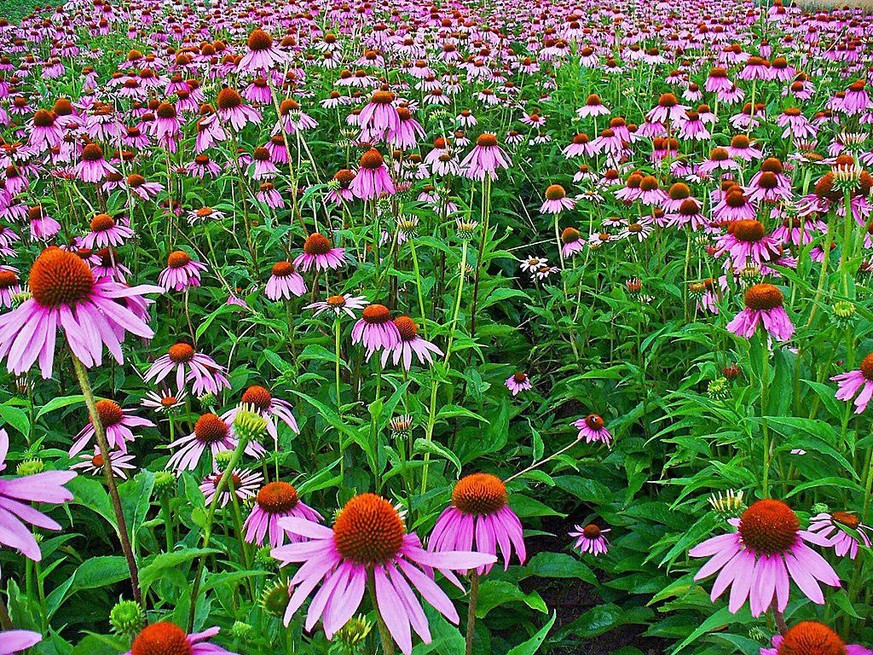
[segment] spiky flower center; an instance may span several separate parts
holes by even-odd
[[[393,93],[389,91],[376,91],[371,98],[371,102],[375,104],[381,104],[386,105],[390,104],[394,101],[395,97]]]
[[[82,161],[95,162],[103,159],[103,150],[99,145],[91,143],[86,145],[83,149],[81,156]]]
[[[513,374],[513,379],[516,383],[520,384],[525,382],[528,380],[528,376],[522,372],[517,372]]]
[[[192,650],[186,634],[180,627],[168,622],[159,622],[144,628],[134,640],[131,646],[131,655],[190,655]]]
[[[666,108],[671,108],[678,105],[678,101],[675,95],[668,93],[661,95],[659,99],[659,106]]]
[[[598,539],[601,535],[601,531],[600,527],[595,524],[587,524],[583,529],[583,536],[590,540]]]
[[[767,190],[775,189],[778,185],[778,179],[776,174],[770,171],[766,171],[761,174],[758,184],[761,188]]]
[[[396,556],[402,546],[405,533],[405,526],[396,509],[385,499],[375,494],[365,493],[352,498],[339,513],[333,526],[335,547],[344,557],[365,565],[372,565],[386,562]]]
[[[235,90],[226,86],[219,93],[217,97],[217,104],[219,109],[226,110],[234,109],[242,104],[242,99],[239,93]]]
[[[228,432],[228,428],[225,422],[218,416],[212,413],[207,413],[200,416],[195,425],[194,431],[196,439],[203,444],[209,445],[224,440]]]
[[[253,405],[258,409],[263,411],[268,410],[272,402],[272,395],[266,388],[256,385],[252,385],[246,389],[242,397],[242,403],[248,405]]]
[[[762,164],[761,171],[774,173],[778,175],[783,172],[783,166],[780,160],[776,158],[771,158],[766,159]]]
[[[277,514],[284,513],[292,509],[297,505],[299,498],[296,489],[290,484],[280,481],[276,481],[267,484],[260,489],[256,497],[256,501],[259,507],[268,513]]]
[[[698,214],[700,209],[698,204],[694,199],[688,198],[681,203],[679,210],[679,214],[686,216],[692,216]]]
[[[604,428],[604,423],[603,419],[598,415],[594,414],[590,414],[584,419],[587,427],[592,430],[598,431]]]
[[[55,247],[49,247],[35,261],[30,272],[29,282],[32,295],[38,304],[47,308],[56,308],[62,305],[73,306],[89,297],[94,285],[94,277],[87,263],[75,254]]]
[[[109,214],[99,214],[90,220],[90,229],[94,232],[104,232],[116,226],[116,222]]]
[[[360,165],[362,169],[377,170],[383,166],[384,161],[383,157],[379,151],[373,148],[372,148],[363,154],[360,160]]]
[[[572,227],[568,227],[563,230],[561,234],[561,239],[562,243],[567,244],[576,242],[581,238],[581,234],[578,229]]]
[[[670,198],[675,201],[678,200],[683,200],[690,197],[690,190],[688,186],[683,183],[675,183],[670,188],[668,192]]]
[[[861,362],[860,369],[864,375],[866,379],[873,381],[873,353],[869,353]]]
[[[280,277],[287,277],[295,273],[295,268],[292,262],[286,261],[281,261],[276,263],[272,266],[271,273],[273,276]]]
[[[500,479],[493,475],[482,473],[475,473],[464,477],[456,483],[452,493],[452,504],[463,513],[478,515],[491,515],[497,512],[506,505],[508,498],[507,492],[504,484]]]
[[[185,363],[189,362],[194,358],[195,352],[193,347],[186,343],[177,343],[170,347],[168,354],[170,360],[174,363]]]
[[[795,625],[785,632],[781,643],[778,649],[778,655],[846,655],[846,645],[839,636],[830,628],[820,623],[813,621],[805,621]]]
[[[332,244],[328,238],[318,233],[312,233],[307,239],[304,244],[304,252],[309,255],[326,255],[332,248]]]
[[[482,147],[496,147],[498,143],[495,135],[488,133],[484,133],[477,138],[477,146]]]
[[[374,303],[365,307],[362,313],[362,317],[365,322],[372,325],[379,325],[387,323],[390,321],[390,313],[387,307],[378,303]]]
[[[566,197],[566,191],[561,185],[553,184],[548,186],[545,192],[545,196],[547,200],[560,200]]]
[[[657,179],[653,176],[644,176],[640,182],[640,189],[643,191],[653,191],[659,189],[659,184]]]
[[[18,277],[15,272],[8,270],[4,269],[0,269],[0,289],[7,289],[14,286],[18,285],[19,283]]]
[[[121,407],[113,401],[104,399],[96,402],[96,408],[101,425],[105,428],[119,424],[123,418],[123,413]]]
[[[417,326],[413,319],[405,315],[395,318],[393,321],[399,332],[403,341],[412,341],[417,335]]]
[[[784,298],[782,292],[776,287],[767,283],[761,283],[751,286],[745,293],[744,299],[746,307],[753,310],[770,310],[782,306]]]
[[[267,33],[257,27],[250,35],[248,39],[248,46],[251,51],[263,51],[267,50],[272,46],[273,40]]]
[[[837,511],[831,515],[834,521],[855,530],[860,526],[860,521],[857,516],[849,512]]]
[[[740,220],[732,222],[729,226],[728,231],[738,240],[748,242],[757,242],[764,238],[765,234],[765,227],[760,221],[753,219],[748,220]]]
[[[797,516],[791,508],[782,501],[771,499],[765,499],[754,502],[742,515],[739,526],[739,533],[744,544],[750,549],[760,554],[771,555],[784,553],[794,546],[798,539],[799,523]]]
[[[167,262],[169,268],[174,269],[182,268],[191,262],[191,257],[185,252],[177,249],[169,254]]]

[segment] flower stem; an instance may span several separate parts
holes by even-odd
[[[103,461],[103,470],[107,483],[108,489],[116,520],[119,539],[128,565],[134,598],[138,604],[144,605],[139,582],[137,564],[130,541],[121,501],[111,466],[111,458],[110,449],[102,423],[101,423],[85,366],[72,352],[71,357],[79,384],[82,390],[85,401],[94,430]]]
[[[374,575],[372,568],[368,573],[367,586],[370,599],[376,614],[378,630],[380,635],[381,642],[384,655],[394,655],[395,652],[393,640],[379,609],[376,597]]]
[[[479,573],[475,570],[471,570],[470,577],[471,586],[467,617],[466,642],[465,655],[472,655],[475,633],[476,611],[478,599],[479,585]]]
[[[174,539],[170,504],[169,499],[169,494],[162,494],[161,503],[161,513],[165,528],[166,552],[169,553],[173,551]]]

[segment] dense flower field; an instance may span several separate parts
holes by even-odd
[[[0,25],[0,651],[52,655],[393,654],[673,653],[771,655],[871,655],[873,643],[873,436],[868,405],[873,397],[873,101],[873,17],[849,8],[813,14],[795,7],[711,0],[595,4],[553,0],[455,0],[433,3],[76,0]]]

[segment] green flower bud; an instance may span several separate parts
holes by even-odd
[[[46,469],[43,461],[38,459],[29,459],[19,463],[16,468],[16,474],[19,476],[27,476],[37,474],[42,472]]]
[[[255,564],[262,568],[270,570],[277,570],[278,568],[279,562],[271,556],[271,552],[272,548],[269,546],[264,546],[256,551],[255,558]]]
[[[247,441],[260,441],[267,433],[267,421],[259,414],[254,406],[250,405],[241,404],[235,418],[233,423],[234,431],[240,439]]]
[[[738,516],[745,510],[746,506],[744,502],[744,491],[729,490],[725,494],[719,493],[710,495],[708,501],[712,508],[719,514],[726,518],[730,518]]]
[[[146,623],[145,616],[141,606],[137,602],[129,600],[120,600],[112,609],[110,613],[110,622],[112,629],[115,633],[131,637],[135,636],[145,627]]]
[[[276,617],[283,617],[289,598],[288,587],[282,583],[278,582],[272,586],[266,588],[262,594],[259,603],[262,608],[267,613]]]
[[[710,398],[717,400],[723,400],[729,397],[730,393],[730,389],[728,381],[725,377],[720,377],[709,382],[707,389],[707,393]]]
[[[248,640],[253,636],[254,630],[253,626],[247,623],[240,621],[235,621],[231,629],[231,634],[235,639],[244,640]]]
[[[176,478],[170,471],[160,471],[155,473],[154,474],[154,489],[157,494],[168,494],[174,492],[176,485]]]
[[[373,625],[364,615],[357,615],[349,620],[336,634],[335,638],[346,646],[353,646],[364,641],[372,629]]]

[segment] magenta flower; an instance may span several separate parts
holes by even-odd
[[[219,633],[220,627],[213,627],[201,632],[189,635],[183,630],[174,624],[167,622],[158,622],[144,628],[133,641],[130,650],[122,655],[163,655],[169,653],[192,655],[237,655],[211,643],[207,640]]]
[[[772,648],[765,647],[760,649],[760,655],[873,655],[873,651],[856,644],[846,645],[837,633],[825,625],[815,621],[805,621],[796,624],[790,628],[783,634],[777,634],[771,638]]]
[[[294,296],[301,296],[305,294],[307,290],[305,283],[302,277],[296,270],[293,263],[286,261],[281,261],[273,265],[270,277],[266,286],[265,293],[268,299],[273,300],[279,300],[283,298],[289,300]]]
[[[853,561],[857,555],[859,542],[867,548],[871,548],[871,539],[867,533],[871,528],[861,523],[857,516],[848,512],[838,511],[831,513],[820,513],[810,519],[810,525],[808,531],[826,538],[834,549],[835,554],[841,557],[849,556]]]
[[[513,396],[517,396],[520,392],[530,390],[532,387],[529,377],[523,372],[517,372],[505,380],[505,385],[511,392]]]
[[[169,444],[169,448],[181,447],[170,458],[167,464],[167,468],[173,468],[178,471],[195,470],[205,450],[209,449],[214,460],[215,456],[222,451],[229,451],[236,448],[237,442],[230,434],[229,426],[220,417],[213,413],[205,413],[200,416],[195,424],[193,432]]]
[[[47,503],[58,504],[67,502],[73,499],[73,494],[62,486],[77,476],[73,471],[48,471],[31,475],[10,479],[0,479],[0,544],[15,548],[31,560],[40,561],[42,557],[38,543],[27,524],[43,529],[58,530],[62,527],[52,519],[32,507],[32,503]],[[5,460],[8,452],[9,438],[6,430],[0,429],[0,472],[6,468]]]
[[[154,334],[146,323],[117,300],[140,298],[143,294],[161,292],[160,287],[145,285],[129,287],[107,278],[96,279],[86,262],[71,252],[49,247],[38,257],[31,268],[29,281],[32,297],[15,309],[0,316],[0,357],[7,357],[7,370],[19,376],[38,359],[42,376],[47,379],[52,375],[56,336],[59,327],[63,329],[68,344],[74,355],[87,367],[102,364],[102,345],[106,346],[118,363],[122,363],[121,339],[127,331],[149,340]]]
[[[175,250],[169,254],[166,268],[159,274],[158,283],[167,291],[173,290],[178,291],[183,291],[189,288],[200,286],[201,274],[208,267],[204,264],[193,260],[185,251]]]
[[[248,123],[259,124],[261,121],[261,116],[258,111],[245,105],[241,96],[237,91],[229,87],[225,87],[219,93],[217,99],[217,114],[220,120],[224,123],[229,123],[235,131],[240,132]]]
[[[486,174],[492,181],[497,179],[496,171],[500,168],[508,169],[511,165],[510,159],[498,144],[496,136],[485,132],[477,138],[477,144],[473,149],[463,160],[460,165],[461,170],[466,177],[479,181],[484,181]]]
[[[305,626],[310,631],[321,618],[328,640],[347,623],[361,605],[368,577],[373,575],[376,606],[391,635],[405,655],[412,652],[411,628],[428,644],[431,640],[430,630],[420,602],[415,595],[413,587],[438,611],[455,625],[459,622],[459,617],[450,599],[434,581],[432,570],[437,569],[460,588],[460,583],[451,571],[466,570],[492,564],[497,560],[494,556],[472,552],[449,551],[437,553],[424,550],[418,537],[413,533],[407,533],[403,519],[389,502],[379,496],[367,493],[353,497],[338,514],[332,529],[302,518],[283,518],[278,524],[289,533],[309,540],[273,549],[271,555],[284,564],[303,563],[290,581],[290,600],[284,616],[285,626],[316,587],[322,583],[309,606]]]
[[[545,192],[545,200],[540,208],[540,212],[546,214],[557,214],[563,211],[573,209],[575,205],[574,201],[566,196],[566,191],[561,185],[553,184],[548,187]]]
[[[275,481],[265,485],[257,492],[254,505],[243,526],[246,541],[260,545],[264,544],[264,538],[268,535],[270,545],[274,548],[281,546],[287,541],[297,543],[305,540],[302,536],[282,529],[280,519],[294,517],[316,523],[322,520],[321,515],[300,500],[296,489],[290,484],[280,481]]]
[[[117,221],[107,214],[98,214],[91,220],[90,225],[91,231],[82,240],[83,247],[91,249],[109,246],[120,246],[127,240],[133,236],[133,231],[126,225],[122,222]]]
[[[390,356],[395,366],[402,361],[403,369],[410,370],[414,354],[416,356],[420,364],[433,364],[433,355],[442,356],[443,352],[435,345],[418,335],[418,328],[415,322],[408,316],[400,316],[392,320],[400,335],[400,341],[392,348],[387,348],[383,350],[381,358],[383,368],[387,363]]]
[[[850,401],[860,390],[861,392],[854,402],[856,408],[855,413],[860,414],[865,410],[873,395],[873,352],[862,360],[859,369],[839,374],[829,379],[838,383],[838,389],[835,395],[838,400]]]
[[[96,402],[97,411],[101,423],[104,428],[109,445],[118,449],[123,453],[127,453],[127,442],[133,442],[135,437],[130,428],[135,427],[155,427],[154,423],[146,419],[132,415],[131,409],[122,409],[115,401],[105,399]],[[88,424],[79,432],[69,452],[69,456],[73,457],[82,451],[95,434],[93,423],[89,420]]]
[[[80,461],[70,466],[70,470],[83,471],[91,475],[100,476],[104,475],[103,464],[104,460],[99,448],[95,447],[93,455],[86,453],[79,454]],[[135,457],[133,454],[120,454],[113,451],[110,454],[110,465],[114,476],[124,480],[128,479],[127,471],[136,470],[137,466],[132,463]]]
[[[273,45],[273,40],[270,35],[257,27],[251,33],[247,41],[248,51],[240,60],[237,66],[238,70],[242,72],[254,73],[258,71],[266,71],[287,60],[287,55]]]
[[[572,423],[573,426],[579,429],[577,440],[585,439],[586,443],[600,442],[605,444],[610,447],[612,443],[612,435],[605,427],[603,419],[598,414],[589,414],[589,415]]]
[[[384,194],[393,195],[396,191],[392,180],[381,153],[377,149],[372,148],[360,158],[360,167],[354,178],[349,185],[349,190],[357,197],[364,200],[376,199]]]
[[[609,548],[609,542],[604,535],[610,532],[610,529],[602,529],[597,525],[592,523],[585,526],[575,526],[575,531],[570,531],[569,536],[577,538],[574,547],[580,550],[581,553],[590,553],[596,557],[606,554]]]
[[[711,538],[688,551],[691,557],[711,557],[695,576],[695,580],[700,580],[720,571],[710,595],[713,601],[732,586],[728,608],[731,613],[736,613],[749,599],[752,616],[758,617],[775,602],[778,611],[784,611],[789,601],[790,581],[794,581],[803,594],[815,603],[824,604],[824,599],[819,583],[840,587],[840,579],[828,562],[804,542],[808,542],[826,547],[831,544],[825,537],[800,529],[797,516],[786,504],[778,500],[766,499],[755,502],[738,518],[729,521],[739,531]]]
[[[175,368],[175,376],[176,388],[181,392],[186,381],[193,381],[193,391],[196,396],[205,393],[219,394],[222,388],[230,388],[230,384],[225,375],[225,370],[210,357],[201,353],[196,352],[192,346],[186,343],[178,343],[170,347],[167,354],[157,358],[144,376],[144,381],[157,383],[163,381]]]
[[[42,636],[38,633],[26,630],[12,630],[0,631],[0,655],[12,655],[23,651],[42,641]]]
[[[716,256],[727,254],[731,266],[737,271],[752,265],[760,267],[778,258],[781,254],[781,249],[777,241],[771,236],[767,235],[763,223],[754,219],[748,220],[735,220],[729,224],[727,233],[716,238],[717,251]]]
[[[368,358],[375,352],[382,349],[393,350],[401,343],[401,337],[398,327],[392,322],[388,308],[383,305],[375,303],[367,306],[363,309],[362,316],[353,327],[351,335],[353,344],[362,343],[367,349]]]
[[[240,405],[233,408],[222,415],[223,420],[232,427],[238,413],[242,407],[249,408],[265,419],[267,433],[273,438],[274,442],[278,443],[278,432],[276,419],[281,420],[294,432],[299,434],[300,430],[292,412],[292,406],[288,402],[274,397],[269,390],[262,386],[253,385],[248,387],[242,396]]]
[[[361,111],[358,118],[358,125],[362,131],[361,139],[365,141],[378,141],[384,139],[389,135],[396,133],[400,127],[400,117],[397,109],[394,105],[395,96],[392,92],[380,90],[373,94],[370,101]]]
[[[740,312],[725,327],[731,332],[748,339],[753,336],[759,324],[762,324],[769,334],[779,340],[787,340],[791,338],[795,329],[788,315],[783,307],[783,294],[777,287],[766,283],[752,285],[745,293],[745,308]]]
[[[89,143],[83,148],[79,163],[77,163],[73,170],[73,174],[79,179],[86,182],[96,183],[104,180],[110,174],[118,174],[117,170],[105,161],[102,148],[98,145],[93,143]]]
[[[453,488],[451,505],[445,509],[437,520],[428,542],[428,549],[435,552],[454,551],[471,551],[497,556],[498,546],[506,569],[508,569],[513,547],[521,565],[526,560],[526,553],[521,522],[508,505],[508,496],[504,483],[495,476],[483,473],[475,473],[461,478]],[[485,564],[476,569],[479,574],[488,574],[492,564]]]
[[[263,475],[259,472],[235,468],[231,474],[227,483],[218,498],[218,507],[226,507],[231,500],[231,493],[236,497],[238,502],[244,502],[254,497],[263,479]],[[224,472],[215,472],[206,476],[199,487],[205,498],[205,504],[208,508],[215,499],[216,492]]]
[[[304,244],[303,253],[294,260],[293,265],[305,273],[314,267],[318,271],[333,269],[337,269],[343,266],[345,262],[345,252],[344,248],[333,247],[329,239],[321,234],[315,233],[308,236]]]

